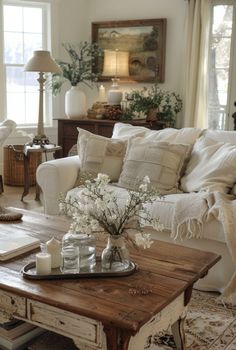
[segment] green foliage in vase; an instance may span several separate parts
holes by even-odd
[[[145,87],[141,90],[133,90],[130,95],[130,102],[128,111],[132,114],[138,114],[142,113],[147,116],[149,110],[156,108],[157,114],[160,118],[161,115],[161,120],[168,122],[170,124],[174,124],[177,115],[181,110],[183,105],[182,100],[179,95],[174,92],[166,91],[161,89],[158,84],[154,84],[149,88]]]
[[[60,61],[62,60],[56,60],[62,71],[61,75],[60,73],[52,74],[52,80],[51,82],[53,95],[57,95],[61,90],[62,85],[67,81],[70,81],[71,86],[75,86],[79,83],[83,83],[90,87],[92,87],[91,83],[97,81],[98,77],[98,74],[93,72],[93,66],[94,68],[96,58],[102,54],[102,51],[96,43],[89,43],[85,41],[77,45],[74,45],[67,43],[62,44],[69,56],[71,62]]]

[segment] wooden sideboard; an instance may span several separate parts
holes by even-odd
[[[63,157],[67,156],[69,151],[73,145],[77,143],[77,139],[78,135],[77,127],[84,129],[93,133],[107,137],[111,138],[114,124],[118,122],[115,120],[110,120],[88,119],[83,119],[77,120],[65,118],[61,119],[59,118],[55,118],[58,122],[58,145],[62,147],[62,153]],[[153,130],[159,130],[165,128],[165,123],[160,121],[151,122],[147,122],[144,120],[134,120],[126,122],[135,126],[143,126]]]

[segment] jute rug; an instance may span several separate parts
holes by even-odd
[[[217,294],[213,293],[200,292],[194,290],[190,304],[188,314],[185,323],[186,345],[188,350],[236,350],[236,308],[224,306],[219,300]],[[167,331],[148,339],[145,350],[158,350],[160,349],[165,350],[176,349],[171,333]]]
[[[228,308],[218,301],[217,300],[218,294],[194,291],[189,308],[188,315],[186,319],[185,326],[186,340],[187,350],[236,350],[236,308]],[[69,339],[51,332],[47,332],[35,340],[27,350],[72,350],[76,349],[73,344],[73,342]],[[167,350],[176,349],[171,333],[167,330],[161,334],[158,334],[148,339],[144,350]]]

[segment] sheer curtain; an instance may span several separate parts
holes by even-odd
[[[185,67],[183,95],[184,103],[184,113],[182,126],[189,127],[207,128],[207,103],[208,63],[209,41],[210,15],[210,6],[211,0],[189,0],[188,3],[186,23],[186,48],[184,62],[184,67]]]

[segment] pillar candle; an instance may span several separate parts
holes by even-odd
[[[36,270],[37,274],[42,275],[46,275],[51,273],[51,255],[47,253],[43,252],[39,252],[41,253],[36,254]]]
[[[101,102],[105,102],[106,100],[106,96],[105,87],[102,85],[100,85],[99,90],[99,101]]]
[[[61,244],[58,240],[53,237],[52,239],[47,242],[46,243],[46,247],[47,253],[51,254],[51,266],[52,268],[56,268],[60,267],[61,259]]]

